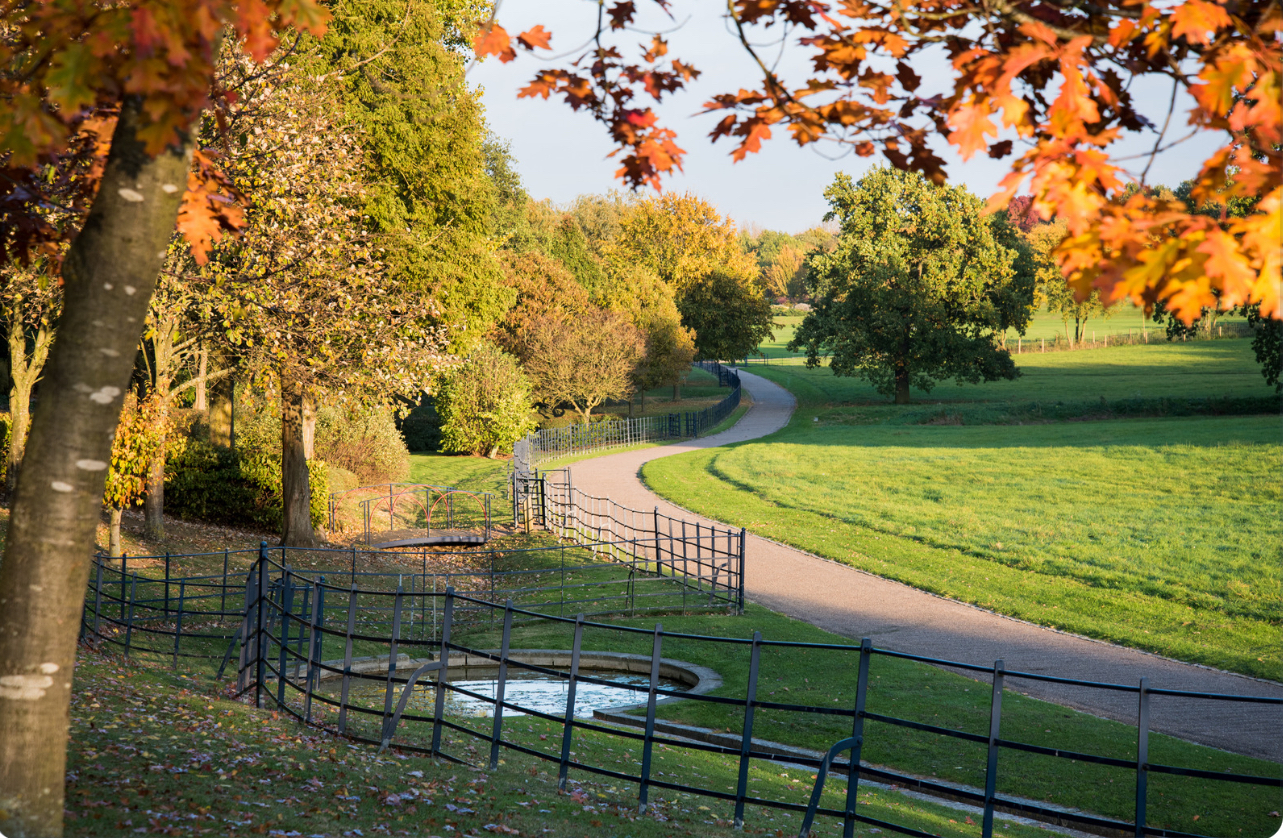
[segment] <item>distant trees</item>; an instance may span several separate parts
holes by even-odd
[[[123,509],[142,503],[148,487],[148,476],[157,452],[163,450],[170,420],[166,397],[154,390],[141,402],[132,390],[124,398],[120,420],[114,437],[104,494],[104,505],[109,509],[109,551],[111,556],[121,556],[120,528]]]
[[[480,342],[460,365],[445,376],[436,397],[435,407],[441,418],[443,450],[456,453],[483,454],[492,458],[502,449],[507,448],[535,427],[532,417],[532,399],[531,386],[516,359],[489,342]]]
[[[770,304],[756,288],[751,275],[726,269],[717,268],[704,275],[689,288],[678,303],[684,323],[694,329],[696,355],[702,359],[727,360],[748,357],[763,341],[772,337],[772,320]]]
[[[591,411],[606,400],[625,397],[633,390],[635,368],[642,359],[646,348],[643,334],[624,317],[616,313],[593,307],[572,318],[545,315],[537,318],[528,325],[525,341],[524,367],[534,386],[535,396],[551,404],[570,403],[585,424],[591,421]]]
[[[814,305],[790,343],[790,349],[806,349],[808,366],[817,366],[821,354],[831,354],[831,367],[836,375],[863,375],[883,394],[907,404],[911,387],[930,390],[938,380],[952,378],[960,383],[1018,377],[1019,373],[1007,351],[996,346],[996,336],[1011,327],[1022,333],[1030,316],[1034,277],[1013,267],[1018,253],[998,242],[1014,233],[995,228],[1007,222],[982,215],[983,202],[960,187],[935,186],[919,175],[878,167],[856,182],[841,174],[825,193],[842,232],[832,253],[815,252],[809,259]]]

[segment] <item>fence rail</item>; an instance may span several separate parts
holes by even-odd
[[[740,403],[741,393],[738,372],[714,362],[698,362],[696,366],[718,376],[719,386],[731,387],[731,393],[717,404],[701,411],[691,411],[655,416],[570,425],[560,428],[546,429],[533,432],[515,444],[513,464],[518,471],[528,471],[545,462],[563,457],[647,443],[695,437],[702,435],[728,417]]]
[[[1147,824],[1150,775],[1187,776],[1210,782],[1283,788],[1278,776],[1252,776],[1150,762],[1149,710],[1154,700],[1196,701],[1213,713],[1230,704],[1283,705],[1283,699],[1246,695],[1223,695],[1150,688],[1145,679],[1134,685],[1094,682],[1007,670],[999,660],[991,666],[913,656],[915,660],[974,673],[991,684],[987,731],[967,731],[895,716],[892,704],[880,705],[873,687],[878,659],[906,657],[863,641],[858,646],[770,640],[755,632],[751,638],[705,636],[590,621],[585,614],[557,615],[453,588],[435,591],[333,585],[322,575],[298,572],[276,561],[263,549],[229,607],[217,613],[237,623],[233,639],[222,656],[228,662],[235,646],[241,647],[236,666],[238,690],[259,705],[270,704],[304,722],[373,746],[430,754],[465,765],[470,760],[443,738],[443,732],[487,745],[491,770],[504,747],[555,764],[563,788],[571,769],[637,784],[639,802],[644,805],[652,788],[675,790],[732,803],[736,824],[743,824],[746,805],[805,814],[802,837],[817,816],[839,820],[849,836],[856,822],[904,835],[929,835],[909,826],[859,814],[854,804],[859,782],[870,780],[898,783],[970,802],[983,810],[981,835],[992,838],[995,812],[1004,811],[1096,831],[1198,838],[1196,834]],[[1003,697],[1018,680],[1047,680],[1137,696],[1134,755],[1122,757],[1054,749],[1003,735]],[[1021,752],[1126,770],[1134,776],[1135,800],[1132,818],[1124,820],[1056,807],[999,793],[1000,753]],[[970,790],[866,764],[861,750],[889,727],[866,728],[866,721],[974,742],[983,750],[984,790]],[[181,639],[221,636],[182,631],[184,593],[180,591],[176,612],[156,595],[137,597],[138,576],[118,580],[131,588],[127,603],[114,580],[104,581],[101,561],[86,612],[85,631],[101,632],[104,623],[160,640],[177,665]],[[849,706],[825,706],[772,700],[759,688],[770,676],[767,653],[800,654],[818,650],[835,655],[831,664],[858,670],[856,694]],[[698,659],[701,647],[729,645],[749,658],[743,695],[690,693],[658,684],[664,641],[681,641],[684,657]],[[655,731],[656,702],[662,696],[719,704],[742,721],[737,747],[679,739]],[[768,752],[754,736],[755,713],[787,714],[792,727],[823,716],[849,719],[852,733],[821,758]],[[630,637],[651,652],[649,682],[631,686],[606,682],[578,669],[587,633]],[[739,763],[735,789],[680,782],[653,771],[652,754],[656,746],[730,756]],[[646,717],[636,731],[611,727],[574,715],[575,686],[587,683],[634,690]],[[534,665],[512,651],[514,624],[537,623],[542,631],[558,625],[572,637],[569,669]],[[775,799],[749,793],[749,767],[769,763],[807,766],[818,774],[810,799]],[[552,714],[508,699],[506,681],[524,670],[566,683],[567,711]],[[574,750],[576,734],[585,731],[612,738],[613,745],[640,750],[635,769],[601,766]],[[494,696],[452,684],[451,659],[458,654],[495,663],[499,674]],[[518,712],[562,727],[560,736],[545,749],[505,734],[504,712]],[[493,717],[482,727],[445,711],[448,693],[490,704]],[[844,808],[822,807],[820,789],[829,772],[845,773],[848,785]],[[460,632],[477,625],[502,626],[498,649],[467,642]],[[183,589],[199,589],[206,598],[224,594],[204,576],[174,580]],[[416,694],[431,700],[426,711],[411,707],[408,700]],[[374,666],[358,666],[357,647]],[[837,765],[837,754],[849,750],[845,764]],[[343,650],[327,661],[326,648]],[[430,631],[422,615],[433,614]],[[339,683],[322,690],[321,680]],[[166,626],[176,616],[176,632]]]

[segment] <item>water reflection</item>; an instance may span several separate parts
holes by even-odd
[[[647,675],[609,671],[581,670],[581,674],[610,681],[616,684],[637,686],[644,689],[634,690],[577,681],[574,714],[578,717],[591,717],[594,710],[646,703],[649,679]],[[538,673],[510,672],[505,684],[505,702],[549,714],[564,715],[569,685],[566,679],[554,678]],[[446,693],[446,714],[473,717],[493,717],[493,706],[491,702],[497,693],[498,673],[497,668],[491,677],[451,680],[453,685],[485,697],[488,701],[450,691]],[[432,713],[435,699],[434,685],[430,682],[417,684],[407,706],[407,712],[415,714]],[[384,686],[369,684],[352,690],[352,697],[363,704],[383,697]],[[682,685],[669,679],[661,678],[658,686],[667,689],[681,689]],[[505,707],[504,717],[522,716],[527,714]],[[469,677],[479,670],[468,669]]]

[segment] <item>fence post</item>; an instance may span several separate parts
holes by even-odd
[[[180,585],[173,654],[173,669],[177,669],[177,660],[179,653],[185,604],[185,579],[180,580]]]
[[[505,697],[509,650],[513,615],[511,599],[506,599],[499,665],[499,672],[494,707],[489,771],[497,770],[499,759],[499,750],[502,730],[503,704]]]
[[[745,594],[745,589],[746,583],[745,578],[746,566],[745,568],[746,548],[746,528],[741,528],[740,537],[738,561],[738,576],[737,611],[741,616],[744,612]]]
[[[571,666],[568,681],[567,700],[563,726],[563,733],[559,766],[558,789],[564,791],[567,779],[569,758],[573,732],[576,690],[582,639],[584,614],[580,613],[576,617],[572,650]]]
[[[220,620],[226,610],[226,596],[229,556],[229,551],[225,548],[224,554],[222,578],[221,583],[220,612]]]
[[[988,749],[982,830],[982,838],[992,838],[993,830],[994,800],[996,792],[996,782],[998,755],[998,744],[1001,714],[1002,693],[1004,677],[1004,667],[1002,659],[994,663],[990,727],[988,739]]]
[[[1146,810],[1148,759],[1149,709],[1149,694],[1147,678],[1141,678],[1139,686],[1138,737],[1136,767],[1135,834],[1136,838],[1143,838],[1146,831]]]
[[[242,693],[246,688],[247,673],[252,659],[250,651],[251,644],[256,642],[256,627],[254,621],[257,596],[256,590],[257,580],[256,570],[252,567],[247,575],[243,598],[244,613],[241,630],[241,648],[238,660],[237,683],[237,693]],[[225,666],[230,656],[232,646],[230,642],[222,664]],[[223,670],[220,666],[219,677],[221,678]]]
[[[264,685],[266,665],[264,651],[264,602],[267,589],[267,566],[266,541],[260,543],[260,555],[258,563],[258,577],[256,603],[255,635],[255,708],[261,708],[261,693]]]
[[[393,622],[386,679],[384,711],[382,721],[383,729],[386,730],[388,722],[392,715],[392,701],[394,680],[397,661],[398,647],[401,625],[404,592],[399,580],[394,600]]]
[[[447,586],[439,654],[440,667],[437,671],[431,751],[433,755],[440,753],[441,723],[444,712],[445,685],[448,681],[449,646],[454,604],[454,586]]]
[[[136,594],[137,582],[137,574],[134,574],[131,581],[128,603],[128,614],[126,626],[125,656],[127,660],[130,653]]]
[[[736,829],[742,829],[750,759],[754,713],[760,658],[760,645],[762,637],[760,632],[755,631],[752,640],[750,668],[741,743],[738,783],[735,799],[734,824]]]
[[[358,592],[354,585],[350,591],[348,605],[348,615],[345,636],[345,648],[339,708],[338,731],[342,735],[346,730],[347,702],[350,688],[353,648],[353,637],[355,625]]]
[[[120,619],[123,621],[126,615],[126,592],[127,564],[128,554],[122,552],[121,559],[120,595],[119,599],[120,603]]]
[[[852,733],[855,743],[851,751],[848,773],[848,780],[843,829],[843,838],[852,838],[855,822],[854,817],[856,809],[863,734],[864,719],[872,646],[870,639],[866,637],[861,640],[856,699]]]
[[[649,783],[651,767],[658,681],[661,660],[662,624],[656,623],[653,642],[645,727],[644,732],[641,777],[639,792],[639,812],[644,813],[648,803]]]
[[[171,576],[170,563],[171,554],[168,550],[165,555],[164,572],[164,609],[166,613],[170,610],[169,607],[170,598],[169,594],[170,588],[170,580]]]
[[[101,558],[96,559],[95,584],[94,619],[93,629],[95,636],[100,636],[100,620],[102,589],[102,582],[103,568]]]
[[[289,569],[285,568],[282,575],[281,598],[281,635],[278,639],[279,646],[277,680],[277,706],[284,706],[285,700],[285,687],[287,664],[287,657],[290,633],[289,621],[292,615],[294,583]]]
[[[312,608],[309,625],[308,658],[305,687],[306,688],[304,721],[311,724],[311,710],[314,685],[319,677],[318,666],[321,660],[320,647],[320,636],[318,632],[318,627],[323,621],[323,591],[322,586],[325,577],[313,581],[312,598]]]

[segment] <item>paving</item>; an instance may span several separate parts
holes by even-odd
[[[1283,698],[1283,685],[1169,659],[1035,625],[909,587],[750,534],[746,547],[746,597],[751,601],[856,641],[869,636],[876,647],[934,658],[989,666],[1001,658],[1006,669],[1083,680],[1135,686],[1146,677],[1150,688]],[[572,465],[575,487],[640,511],[658,506],[661,512],[693,520],[710,521],[670,503],[647,489],[638,475],[643,464],[653,459],[760,438],[786,426],[796,404],[789,392],[760,376],[740,371],[741,381],[754,403],[740,421],[723,433],[693,441],[599,457]],[[1283,706],[1266,706],[1155,696],[1151,698],[1151,729],[1237,753],[1283,761]],[[1135,724],[1137,716],[1136,694],[1007,678],[1008,688],[1094,714]]]

